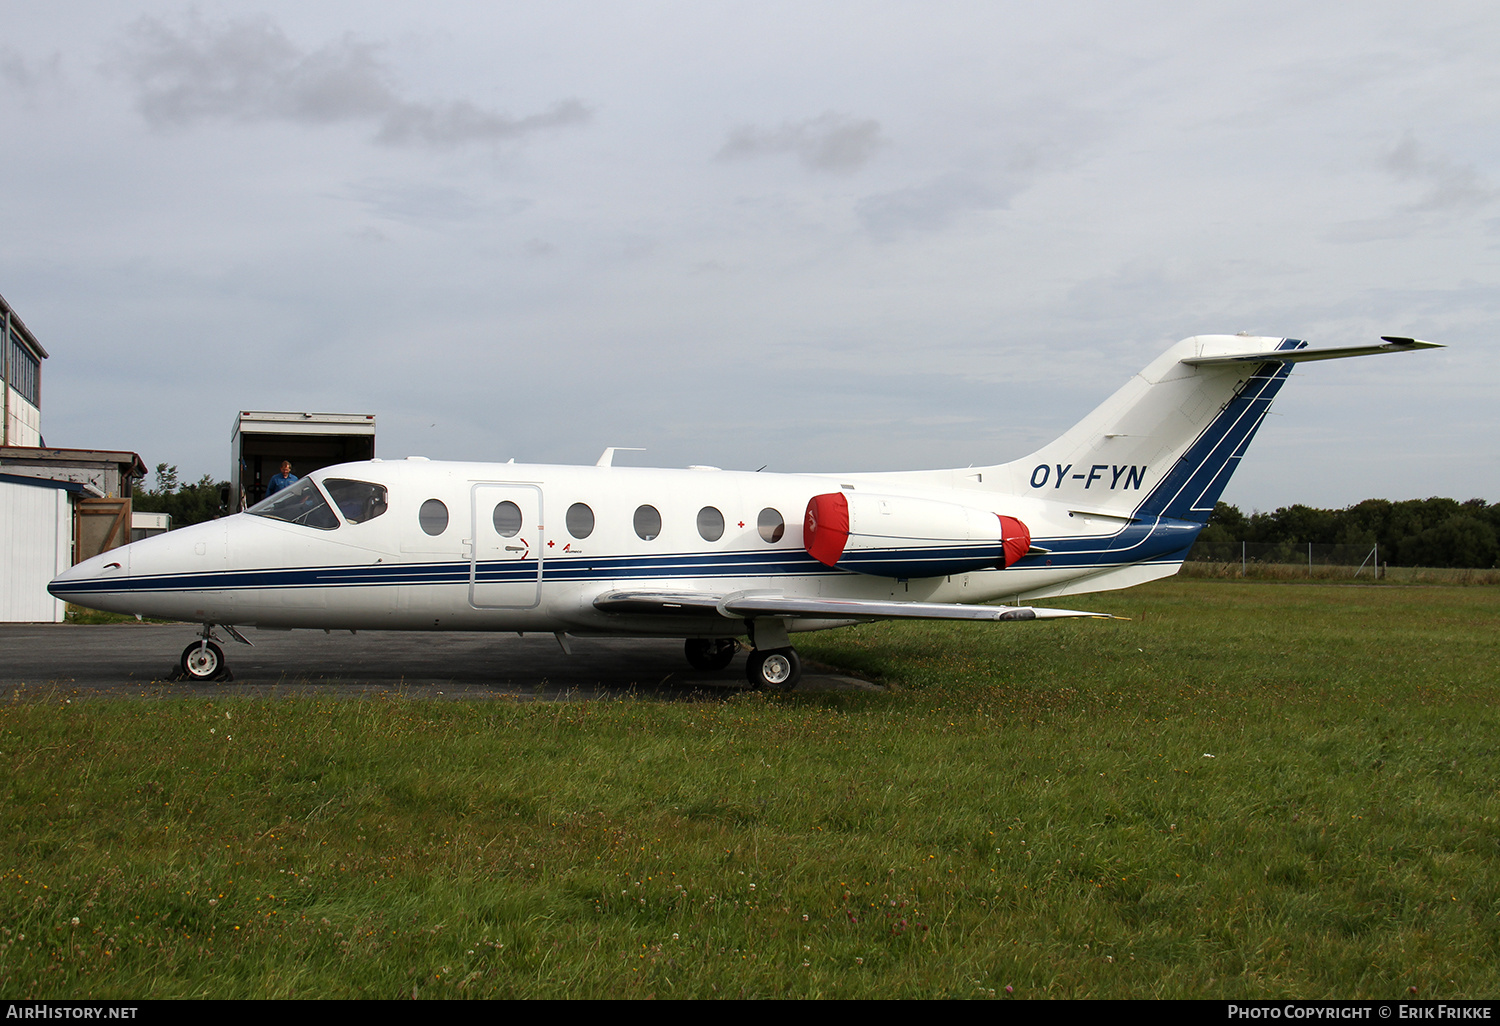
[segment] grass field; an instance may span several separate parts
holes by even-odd
[[[1386,997],[1495,996],[1500,984],[1500,589],[1175,581],[1068,602],[1134,619],[1006,625],[875,625],[799,638],[803,656],[892,684],[890,694],[746,695],[693,703],[440,704],[401,700],[44,701],[0,706],[6,830],[0,833],[0,991],[9,997]]]

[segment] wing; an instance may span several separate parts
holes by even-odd
[[[1113,618],[1111,614],[1046,608],[801,597],[772,592],[739,592],[723,595],[698,592],[678,592],[617,590],[603,594],[592,603],[600,611],[612,613],[687,615],[714,613],[730,619],[752,619],[758,617],[796,617],[843,620],[930,619],[992,621],[1016,621],[1078,617]]]

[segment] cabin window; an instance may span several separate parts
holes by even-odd
[[[260,516],[324,530],[333,530],[340,526],[339,520],[311,478],[304,478],[291,486],[276,493],[250,508],[247,512]]]
[[[762,538],[769,543],[777,542],[783,537],[785,529],[783,517],[778,511],[772,508],[764,508],[758,516],[758,530]]]
[[[500,536],[508,538],[516,536],[520,531],[522,524],[522,513],[517,504],[508,500],[500,503],[494,508],[492,519],[495,530]]]
[[[595,518],[592,509],[587,505],[581,502],[570,505],[565,517],[566,528],[571,536],[576,539],[585,539],[593,532],[595,524]]]
[[[655,507],[648,505],[641,505],[636,509],[633,519],[633,525],[636,533],[643,540],[650,541],[658,537],[661,531],[662,522],[660,513]]]
[[[325,489],[346,522],[356,524],[371,520],[383,514],[388,508],[386,488],[378,484],[346,479],[328,479],[323,482]]]
[[[431,536],[439,536],[445,531],[449,521],[449,515],[446,505],[441,501],[435,498],[424,501],[419,510],[419,523],[423,532]]]
[[[697,513],[697,528],[700,535],[704,540],[711,542],[719,540],[724,533],[725,523],[723,515],[716,507],[706,506]]]

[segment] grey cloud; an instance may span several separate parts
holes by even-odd
[[[1383,157],[1382,167],[1399,181],[1423,188],[1423,195],[1418,201],[1400,206],[1389,214],[1332,224],[1324,233],[1324,239],[1334,243],[1364,243],[1381,240],[1409,238],[1420,234],[1448,215],[1474,211],[1500,197],[1500,191],[1490,185],[1473,164],[1458,164],[1443,156],[1425,156],[1413,133],[1408,132],[1397,146]]]
[[[1413,182],[1426,186],[1426,192],[1422,200],[1405,208],[1412,211],[1430,211],[1477,207],[1497,197],[1497,190],[1487,184],[1473,164],[1455,164],[1445,157],[1424,157],[1412,133],[1408,132],[1399,145],[1387,155],[1384,162],[1386,169],[1402,181]]]
[[[28,61],[24,55],[9,47],[0,47],[0,82],[20,92],[31,93],[45,86],[59,84],[62,78],[60,54],[55,54],[38,61]]]
[[[377,125],[376,139],[384,144],[448,146],[477,141],[501,141],[519,138],[536,130],[585,123],[591,115],[578,100],[564,100],[543,113],[516,118],[479,107],[465,100],[421,103],[401,96],[391,71],[380,58],[378,45],[347,36],[312,51],[301,49],[269,18],[258,17],[211,26],[194,14],[179,32],[162,19],[144,18],[135,23],[115,65],[138,88],[138,106],[146,119],[157,126],[183,126],[206,120],[257,121],[277,120],[311,124],[369,121]]]
[[[518,137],[535,130],[587,123],[591,116],[587,108],[574,98],[554,104],[546,113],[512,118],[478,108],[466,101],[457,101],[439,104],[401,104],[385,115],[378,138],[382,142],[397,144],[420,142],[436,145],[453,145],[477,139],[503,140]]]
[[[427,225],[437,222],[469,223],[482,219],[510,217],[530,206],[530,201],[518,198],[482,201],[469,193],[451,187],[381,181],[357,184],[350,188],[350,194],[378,216],[391,220]]]
[[[867,230],[880,238],[893,238],[909,231],[933,231],[945,228],[970,212],[1008,208],[1011,198],[1023,189],[1025,182],[1014,179],[991,185],[966,176],[948,175],[925,184],[866,197],[856,204],[856,213]]]
[[[786,122],[774,130],[747,125],[734,129],[717,155],[718,160],[746,159],[770,155],[794,154],[808,169],[840,173],[853,172],[864,166],[886,142],[881,136],[879,123],[873,119],[859,120],[830,112],[817,117],[794,123]]]

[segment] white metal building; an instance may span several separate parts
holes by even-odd
[[[4,298],[0,297],[0,440],[0,622],[62,622],[67,605],[48,594],[46,585],[78,560],[131,540],[131,497],[134,480],[146,474],[139,456],[133,452],[43,448],[40,420],[41,363],[48,355]]]
[[[0,474],[0,568],[0,622],[63,622],[66,604],[47,593],[47,583],[72,565],[73,529],[73,493],[84,490],[79,483]]]

